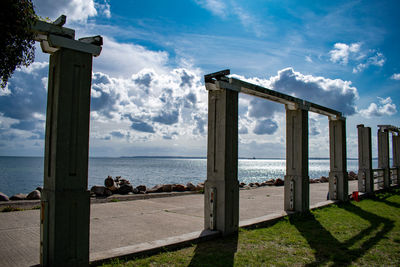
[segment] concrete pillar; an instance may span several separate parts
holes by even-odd
[[[393,134],[392,139],[392,144],[393,162],[393,168],[397,168],[396,173],[395,179],[397,184],[399,184],[400,182],[400,135],[396,134],[398,135]]]
[[[286,171],[284,189],[284,207],[285,211],[292,211],[305,212],[309,210],[309,186],[308,163],[308,110],[298,109],[293,110],[286,106]]]
[[[239,185],[237,176],[238,170],[238,92],[223,89],[217,90],[209,90],[208,115],[208,139],[207,162],[207,179],[205,183],[204,209],[205,213],[204,219],[205,223],[205,229],[217,230],[226,235],[237,231],[239,223]]]
[[[372,161],[372,156],[371,133],[371,127],[365,127],[361,124],[362,125],[357,125],[358,133],[358,166],[359,164],[358,171],[358,190],[361,192],[365,192],[370,193],[374,191],[374,183]]]
[[[330,152],[330,161],[329,184],[329,198],[332,200],[339,200],[344,201],[348,200],[348,177],[347,168],[346,145],[346,123],[345,118],[334,119],[329,118],[329,130]]]
[[[388,130],[384,130],[378,129],[377,137],[378,141],[378,167],[379,169],[383,169],[384,176],[383,177],[383,188],[389,188],[390,186],[390,173],[389,152],[389,134]]]
[[[46,126],[45,153],[44,186],[42,197],[41,224],[41,265],[46,266],[89,266],[89,241],[90,197],[87,189],[88,181],[88,155],[89,133],[90,97],[92,66],[92,54],[61,48],[50,57],[48,88],[48,96]]]

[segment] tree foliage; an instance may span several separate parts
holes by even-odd
[[[34,60],[35,45],[34,36],[30,29],[37,17],[33,7],[32,0],[1,0],[0,4],[0,77],[1,75],[0,87],[4,89],[8,81],[8,80],[17,67],[24,66],[29,66]]]

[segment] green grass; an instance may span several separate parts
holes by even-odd
[[[5,207],[0,211],[3,212],[11,212],[18,211],[22,211],[25,209],[9,206]]]
[[[384,194],[378,194],[374,197],[357,202],[352,202],[321,208],[306,214],[287,217],[275,222],[244,229],[240,229],[238,234],[202,243],[186,248],[174,251],[166,251],[150,257],[144,257],[131,260],[114,260],[103,266],[272,266],[379,266],[400,266],[400,190],[396,189]]]
[[[114,198],[109,201],[111,202],[120,202],[120,199]]]

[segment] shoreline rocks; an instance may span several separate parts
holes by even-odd
[[[119,194],[123,195],[130,194],[147,194],[167,192],[175,192],[196,191],[200,193],[204,193],[204,182],[195,185],[189,181],[186,185],[180,184],[159,184],[149,188],[145,185],[139,185],[135,187],[131,184],[129,180],[125,179],[120,176],[116,176],[114,180],[112,176],[108,176],[104,182],[105,186],[100,186],[96,185],[91,187],[90,191],[92,197],[108,197],[114,194]],[[39,187],[28,194],[19,193],[9,197],[0,191],[0,202],[3,202],[13,200],[41,200],[41,193],[43,189]],[[268,179],[262,182],[252,182],[248,184],[241,182],[239,184],[239,189],[243,190],[247,190],[265,186],[284,186],[284,180],[280,178]],[[323,176],[319,178],[309,178],[309,184],[320,183],[328,183],[330,178]],[[358,176],[355,172],[351,171],[348,174],[348,180],[358,180]]]
[[[9,201],[9,197],[5,194],[1,192],[0,193],[0,201]]]

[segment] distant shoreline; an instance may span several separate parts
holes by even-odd
[[[108,159],[106,158],[113,159],[207,159],[207,157],[189,156],[129,156],[109,157],[105,157],[93,156],[95,157],[90,157],[88,158],[103,159]],[[286,158],[266,157],[258,157],[260,158],[252,157],[238,157],[238,159],[255,160],[286,160]],[[45,158],[42,156],[0,156],[0,158]],[[329,157],[310,157],[309,160],[329,160]],[[358,158],[347,158],[347,160],[358,160]],[[373,160],[377,160],[379,158],[373,158]]]

